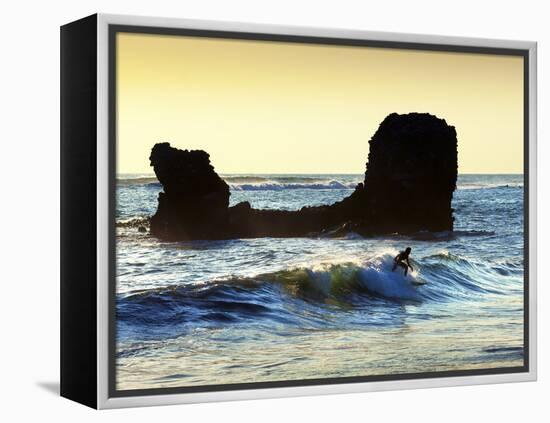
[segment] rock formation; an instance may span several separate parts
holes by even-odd
[[[210,162],[208,153],[201,151],[183,151],[173,148],[167,143],[159,143],[153,147],[150,157],[150,162],[153,167],[158,180],[165,190],[159,194],[157,211],[150,221],[151,233],[161,238],[172,239],[206,239],[225,238],[227,230],[229,198],[230,194],[228,185],[216,173]]]
[[[439,119],[433,115],[413,113],[405,115],[399,115],[394,113],[386,117],[371,140],[367,168],[365,175],[365,189],[366,219],[376,225],[377,231],[388,232],[408,232],[422,230],[438,231],[454,229],[451,205],[452,196],[456,187],[457,171],[457,141],[455,128],[446,124],[445,120]]]
[[[335,204],[316,207],[305,207],[297,211],[267,210],[253,209],[247,201],[229,208],[229,187],[217,174],[210,163],[209,156],[205,151],[184,151],[173,148],[167,143],[156,144],[152,149],[150,160],[159,181],[164,186],[164,192],[160,193],[157,212],[151,219],[150,231],[153,235],[166,240],[219,239],[264,237],[293,237],[323,234],[339,234],[352,231],[365,235],[389,233],[410,233],[423,230],[444,231],[453,230],[451,199],[456,186],[457,170],[457,142],[455,129],[443,120],[429,114],[414,113],[403,115],[393,113],[386,117],[370,141],[370,148],[364,182],[359,184],[350,196]]]

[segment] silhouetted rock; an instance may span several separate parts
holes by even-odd
[[[365,176],[365,202],[368,206],[365,217],[370,222],[374,223],[381,232],[410,232],[420,230],[440,231],[453,229],[453,221],[451,205],[452,196],[456,187],[457,171],[457,142],[455,128],[433,115],[415,113],[400,115],[394,113],[386,117],[369,143],[370,147],[367,170]]]
[[[286,237],[316,235],[336,236],[352,231],[365,235],[388,233],[410,233],[422,230],[440,231],[453,229],[451,201],[456,186],[457,170],[457,142],[455,128],[433,115],[415,113],[400,115],[394,113],[386,117],[370,141],[370,150],[364,183],[359,184],[350,196],[332,205],[303,208],[297,211],[269,210],[253,209],[247,201],[229,208],[229,187],[216,173],[210,163],[209,156],[205,151],[183,151],[170,147],[169,143],[155,144],[150,159],[158,179],[165,189],[160,195],[157,212],[151,219],[151,233],[160,238],[170,240],[217,239],[263,237]]]
[[[153,234],[164,239],[202,239],[225,238],[225,232],[227,228],[227,211],[229,203],[229,187],[216,173],[210,163],[209,156],[206,152],[198,150],[191,151],[172,148],[168,143],[159,143],[153,147],[150,157],[150,163],[153,167],[158,180],[163,186],[165,192],[159,193],[157,213],[151,218],[150,229]]]

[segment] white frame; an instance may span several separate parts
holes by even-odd
[[[300,396],[457,386],[514,382],[535,381],[537,377],[537,328],[536,217],[537,168],[536,163],[537,102],[536,93],[536,42],[472,38],[336,29],[197,20],[102,14],[98,14],[97,28],[97,210],[97,405],[99,409],[160,405]],[[109,195],[108,100],[108,28],[110,24],[153,27],[163,27],[305,36],[356,39],[479,47],[521,49],[529,51],[529,240],[529,372],[491,375],[460,376],[426,379],[418,379],[275,388],[266,388],[242,390],[148,395],[108,398],[109,318],[108,308],[109,300],[109,221],[108,199]]]

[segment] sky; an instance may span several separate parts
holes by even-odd
[[[457,130],[459,173],[523,173],[523,57],[358,47],[143,34],[117,33],[117,173],[152,173],[148,158],[153,144],[166,141],[181,149],[203,149],[209,153],[213,165],[218,173],[364,173],[366,164],[370,139],[384,118],[391,113],[427,112],[444,119]]]

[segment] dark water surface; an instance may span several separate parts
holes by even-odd
[[[523,184],[521,175],[460,175],[453,202],[455,221],[455,233],[421,233],[414,237],[392,236],[366,239],[354,234],[338,239],[319,238],[257,239],[163,243],[124,223],[154,214],[161,185],[150,175],[120,175],[117,192],[117,389],[146,388],[369,375],[519,366],[523,364]],[[257,208],[295,209],[338,201],[350,194],[363,175],[232,175],[224,177],[231,187],[231,204],[246,200]],[[406,246],[412,246],[414,272],[406,278],[391,269],[393,255]]]

